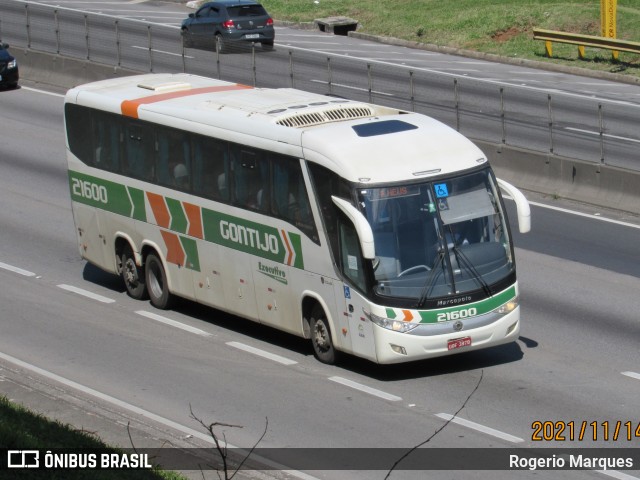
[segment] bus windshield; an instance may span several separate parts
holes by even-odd
[[[375,280],[373,290],[377,297],[407,298],[413,308],[422,308],[427,300],[480,291],[492,296],[492,286],[512,273],[515,267],[505,216],[499,199],[496,182],[489,168],[480,171],[438,181],[358,189],[359,206],[371,225],[374,236],[376,256],[373,262]]]

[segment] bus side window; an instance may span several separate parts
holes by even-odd
[[[91,110],[85,107],[67,103],[65,106],[65,120],[68,144],[71,151],[79,160],[88,165],[93,165],[94,157],[94,145],[96,140],[92,130],[92,114]]]
[[[234,195],[234,203],[240,207],[269,212],[270,197],[269,164],[263,152],[245,147],[235,146],[231,146],[232,158],[232,164]]]
[[[124,143],[124,154],[122,160],[122,170],[125,175],[129,175],[136,178],[153,181],[155,181],[153,149],[154,141],[151,127],[145,125],[140,122],[135,122],[131,121],[125,126]]]
[[[318,237],[310,205],[307,191],[299,160],[273,154],[273,195],[274,211],[277,216],[284,219],[302,230],[318,244]]]
[[[194,192],[199,195],[221,201],[229,201],[229,195],[228,183],[229,175],[229,167],[228,142],[198,136],[194,138],[193,147],[194,154],[193,163],[194,174],[193,183]]]
[[[93,114],[93,135],[94,145],[93,166],[107,171],[118,172],[120,169],[120,139],[121,135],[119,118],[114,115],[102,112],[95,111]]]
[[[190,146],[189,139],[186,133],[178,130],[167,129],[160,132],[158,136],[156,161],[155,168],[158,183],[165,186],[186,191],[190,190],[190,184],[192,175],[191,164]]]

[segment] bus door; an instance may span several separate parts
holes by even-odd
[[[220,262],[223,279],[223,284],[225,303],[228,310],[242,316],[256,320],[258,317],[255,295],[255,289],[252,272],[252,265],[253,261],[252,256],[238,250],[230,249],[226,248],[221,250],[221,255]]]
[[[358,235],[352,222],[341,212],[338,217],[338,235],[340,255],[340,269],[346,280],[342,287],[342,292],[336,291],[336,298],[344,298],[344,311],[342,331],[347,330],[350,338],[353,353],[375,361],[376,357],[372,323],[366,318],[364,312],[370,310],[369,303],[359,291],[366,291],[366,277],[364,265],[365,260],[363,256]]]

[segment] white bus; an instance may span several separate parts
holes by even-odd
[[[519,334],[519,297],[513,246],[500,188],[515,200],[521,232],[530,229],[529,205],[519,190],[495,178],[484,154],[470,141],[444,124],[420,114],[286,88],[274,89],[257,88],[185,74],[150,74],[95,82],[71,89],[66,95],[65,112],[69,183],[79,249],[83,258],[109,272],[121,275],[131,298],[149,299],[156,308],[166,309],[179,296],[310,339],[317,359],[332,364],[342,351],[385,365],[479,349],[514,341]]]

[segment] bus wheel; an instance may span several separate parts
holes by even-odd
[[[311,341],[313,346],[314,354],[319,361],[329,364],[334,364],[337,358],[337,353],[333,345],[331,338],[331,334],[327,320],[321,307],[315,307],[310,320],[311,336]]]
[[[160,309],[169,309],[173,304],[174,300],[174,296],[169,292],[166,273],[160,260],[154,253],[150,253],[146,259],[146,266],[145,270],[146,278],[150,300],[153,306]]]
[[[134,255],[131,247],[128,243],[124,248],[120,257],[120,270],[128,295],[133,298],[139,300],[143,300],[147,298],[147,292],[144,274],[144,270],[136,265]]]

